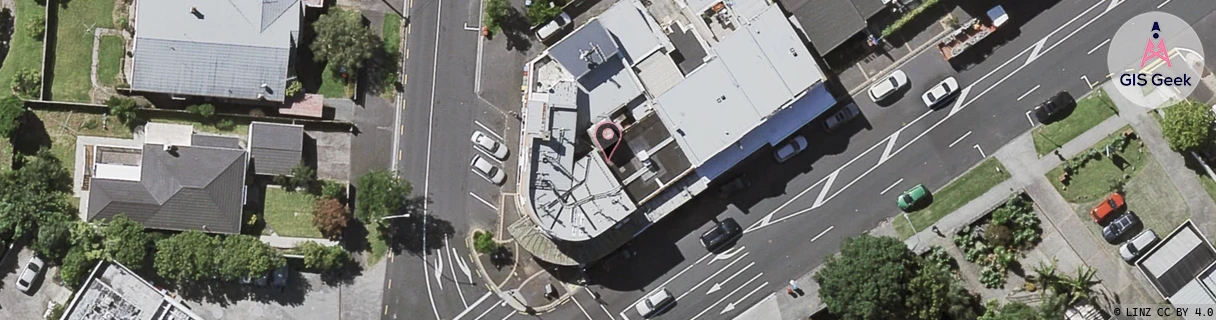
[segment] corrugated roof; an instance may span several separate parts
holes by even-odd
[[[253,122],[250,126],[250,147],[254,170],[256,174],[266,175],[291,174],[291,169],[301,163],[303,146],[303,126],[295,125],[259,122]]]
[[[1216,260],[1216,251],[1194,227],[1191,221],[1186,221],[1137,262],[1140,269],[1148,278],[1163,298],[1172,299],[1179,294],[1183,294],[1182,289],[1193,282],[1198,283],[1197,277],[1211,266]],[[1178,297],[1183,300],[1194,298]]]
[[[831,51],[846,40],[864,29],[868,25],[865,19],[851,1],[833,0],[782,0],[787,11],[791,12],[803,26],[809,40],[821,54]]]

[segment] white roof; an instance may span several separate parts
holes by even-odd
[[[662,47],[667,40],[662,31],[653,18],[649,18],[647,11],[631,1],[619,1],[602,14],[597,17],[608,31],[619,44],[624,54],[631,64],[639,62],[647,55]]]
[[[188,125],[150,122],[145,124],[145,144],[151,144],[188,146],[192,146],[193,127]]]

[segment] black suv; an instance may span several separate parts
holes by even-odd
[[[1033,112],[1037,120],[1041,123],[1046,123],[1052,120],[1052,118],[1060,112],[1075,105],[1075,99],[1066,91],[1060,91],[1052,97],[1036,106],[1033,110]]]
[[[723,220],[701,236],[700,240],[704,247],[711,252],[719,252],[729,244],[735,241],[742,236],[743,230],[739,224],[732,218],[728,218]]]
[[[1137,215],[1129,209],[1127,212],[1110,222],[1103,230],[1103,236],[1106,241],[1113,244],[1135,226],[1140,224],[1141,222]]]

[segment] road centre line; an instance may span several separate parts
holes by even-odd
[[[1086,53],[1087,55],[1091,54],[1095,51],[1099,49],[1109,43],[1111,40],[1112,39],[1108,38],[1093,48]]]
[[[704,279],[696,285],[691,288],[676,298],[677,301],[681,299],[688,294],[695,291],[698,288],[721,273],[728,269],[733,265],[749,254],[749,252],[745,252],[745,253],[714,273]]]
[[[469,192],[469,195],[494,210],[498,210],[498,208],[489,202],[478,196],[472,192]]]
[[[505,143],[505,139],[494,131],[489,128],[477,120],[474,120],[474,123],[484,129],[490,134],[494,136]]]
[[[723,297],[700,313],[690,319],[690,320],[694,320],[698,318],[702,315],[709,310],[713,309],[719,304],[744,287],[749,285],[758,278],[764,274],[763,272],[757,274],[742,285],[736,288],[729,293],[723,296]]]
[[[896,181],[889,186],[887,188],[880,192],[880,195],[883,195],[890,190],[896,186],[903,181],[904,181],[904,178],[900,178],[900,179]]]
[[[947,148],[952,147],[968,136],[973,132],[971,131],[969,131],[957,139],[952,142]]]
[[[1037,85],[1033,87],[1028,91],[1016,99],[1018,101],[1020,101],[1030,94],[1035,91],[1039,88],[1041,87],[1041,85]]]
[[[810,242],[814,242],[815,241],[827,233],[835,227],[833,226],[831,226],[826,229],[810,240]]]
[[[487,299],[491,294],[489,291],[480,298],[471,306],[467,306],[465,310],[456,316],[453,320],[459,320],[470,311],[475,308]],[[487,309],[492,311],[493,307]],[[485,313],[482,313],[483,317]],[[477,317],[481,319],[481,316]]]
[[[695,262],[686,267],[678,273],[661,284],[654,288],[662,288],[672,281],[680,276],[712,255],[711,253],[706,253],[699,259]],[[624,312],[633,307],[644,299],[644,296],[629,304],[625,309],[620,312],[621,317],[625,319]]]

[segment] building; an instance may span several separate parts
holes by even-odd
[[[304,130],[302,125],[270,123],[266,122],[251,122],[249,129],[249,135],[248,139],[250,147],[251,166],[255,174],[271,176],[280,175],[290,176],[292,169],[302,163],[302,157]]]
[[[870,20],[884,10],[891,10],[893,2],[897,5],[901,1],[895,0],[781,0],[782,5],[796,18],[799,27],[821,55],[825,55],[843,44],[851,38],[866,30],[870,24]],[[879,34],[879,30],[874,30],[875,38]]]
[[[132,68],[130,86],[131,91],[164,94],[177,98],[199,98],[250,103],[278,104],[284,102],[286,85],[299,42],[299,33],[303,8],[299,0],[241,0],[219,1],[177,0],[136,0],[133,6],[135,11]]]
[[[203,320],[182,303],[181,299],[156,287],[119,263],[102,261],[95,268],[89,277],[75,294],[59,320]]]
[[[837,103],[824,86],[823,73],[781,9],[768,1],[656,0],[647,2],[622,0],[550,47],[544,55],[529,63],[522,118],[518,208],[525,217],[507,227],[509,232],[527,251],[548,262],[563,265],[585,265],[603,257],[722,178],[731,168],[763,147],[774,146]]]
[[[165,230],[198,230],[211,233],[240,234],[246,191],[246,181],[249,157],[238,138],[195,134],[192,126],[149,122],[133,139],[121,139],[81,136],[77,140],[74,184],[76,195],[80,197],[80,213],[83,220],[109,219],[121,213],[149,228]]]
[[[1176,306],[1207,305],[1216,305],[1216,273],[1216,249],[1189,219],[1162,240],[1152,249],[1137,261],[1137,266],[1161,296],[1170,303]],[[1187,319],[1197,319],[1201,317],[1183,316]]]

